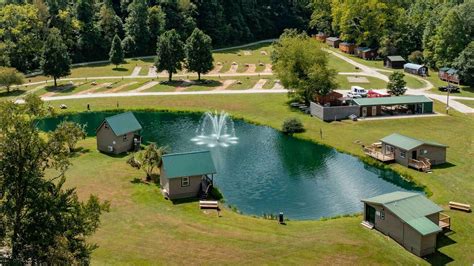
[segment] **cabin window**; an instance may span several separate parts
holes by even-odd
[[[422,150],[421,153],[423,154],[427,154],[428,152],[428,150]]]
[[[400,157],[402,158],[406,158],[406,152],[405,151],[401,151],[400,153]]]
[[[108,129],[109,128],[107,123],[105,123],[104,126],[105,129]]]
[[[385,215],[384,211],[380,211],[380,219],[383,220],[385,219]]]
[[[127,140],[127,135],[124,135],[123,137],[123,141],[126,142]]]
[[[182,177],[181,180],[181,185],[182,187],[186,187],[190,185],[190,181],[189,177]]]

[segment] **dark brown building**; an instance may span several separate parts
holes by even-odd
[[[339,48],[339,46],[340,42],[341,42],[339,38],[335,37],[330,37],[326,38],[326,44],[327,44],[332,47],[335,48]]]
[[[332,91],[326,95],[322,96],[319,95],[315,97],[316,102],[323,106],[327,105],[334,106],[340,105],[340,100],[343,96],[342,94],[335,91]]]
[[[345,42],[343,42],[339,44],[339,50],[345,53],[349,54],[353,54],[355,53],[356,45],[353,43]]]
[[[324,33],[321,32],[315,35],[316,40],[320,41],[321,42],[325,42],[327,37],[328,36]]]
[[[356,55],[361,58],[365,60],[373,60],[377,58],[378,54],[376,49],[374,49],[366,47],[359,47],[357,48],[356,49]]]
[[[384,66],[388,68],[399,69],[403,69],[403,68],[406,63],[405,59],[403,57],[399,56],[387,56],[384,60]]]

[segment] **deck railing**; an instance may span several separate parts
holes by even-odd
[[[410,166],[416,169],[424,171],[428,171],[431,169],[431,165],[430,160],[424,157],[419,157],[419,160],[413,159],[409,159],[409,166]]]
[[[442,229],[446,228],[450,229],[450,216],[447,215],[443,213],[439,213],[439,227],[443,228]]]
[[[374,147],[364,147],[364,153],[376,159],[384,162],[394,160],[394,154],[392,153],[384,153],[378,149],[377,149]]]

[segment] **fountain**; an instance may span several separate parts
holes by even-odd
[[[238,144],[238,139],[235,134],[234,122],[233,121],[229,114],[222,110],[219,114],[217,111],[213,112],[208,111],[203,115],[201,119],[198,127],[196,130],[196,138],[190,139],[198,145],[205,145],[209,147],[217,147],[215,146],[227,147],[233,144]]]

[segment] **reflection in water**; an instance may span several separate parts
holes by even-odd
[[[215,183],[223,193],[227,203],[235,206],[244,213],[259,215],[266,213],[276,213],[283,211],[290,219],[312,219],[363,211],[360,199],[398,190],[415,189],[393,171],[380,169],[365,164],[355,157],[340,153],[333,149],[284,135],[270,128],[252,125],[239,120],[233,122],[239,141],[237,145],[207,147],[191,141],[196,135],[196,129],[200,122],[200,116],[168,113],[148,112],[134,112],[142,125],[144,141],[150,141],[169,146],[172,152],[181,152],[206,149],[211,150],[218,173],[215,177]],[[88,136],[94,136],[96,127],[107,117],[114,113],[83,113],[73,116],[47,119],[40,121],[39,126],[45,130],[51,130],[63,119],[73,120],[87,125]]]

